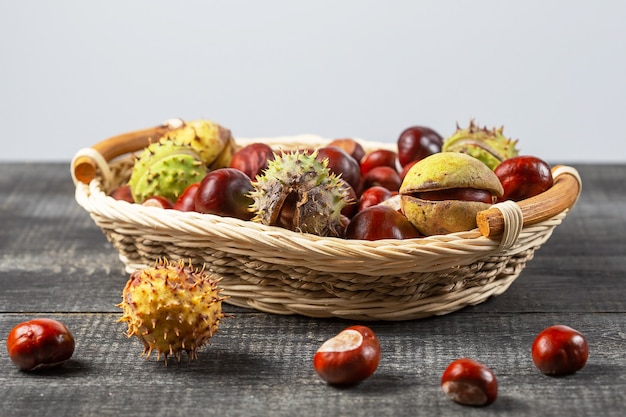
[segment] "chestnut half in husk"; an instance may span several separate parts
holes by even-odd
[[[504,191],[498,178],[488,166],[479,160],[466,154],[454,152],[441,152],[427,157],[415,164],[406,175],[399,191],[402,211],[412,224],[424,235],[437,235],[470,230],[476,227],[476,213],[490,207]]]

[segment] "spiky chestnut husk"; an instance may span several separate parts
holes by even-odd
[[[236,148],[234,139],[230,130],[210,120],[195,120],[191,121],[180,121],[183,123],[179,127],[165,134],[160,140],[172,139],[180,143],[191,146],[198,154],[205,165],[212,170],[229,166],[231,160]]]
[[[486,127],[480,127],[475,124],[474,120],[470,120],[469,128],[462,129],[457,125],[457,131],[443,142],[442,152],[458,152],[468,154],[480,160],[493,170],[503,161],[510,158],[518,155],[518,149],[516,148],[517,140],[511,140],[503,135],[503,127],[490,129],[489,131]]]
[[[189,146],[173,139],[162,139],[157,142],[150,144],[140,155],[133,166],[128,183],[134,201],[140,204],[151,196],[160,196],[174,202],[189,185],[200,181],[206,175],[207,169],[200,159],[199,155]]]
[[[267,225],[277,225],[283,209],[294,212],[289,216],[290,224],[280,224],[286,229],[323,236],[331,236],[335,237],[343,235],[345,225],[342,221],[341,211],[350,200],[347,184],[338,176],[330,172],[326,160],[316,160],[317,152],[310,153],[295,150],[275,154],[274,160],[270,161],[267,168],[253,181],[254,190],[249,194],[253,200],[251,210],[256,216],[251,220]]]
[[[168,357],[173,356],[179,361],[184,350],[189,360],[196,359],[198,349],[204,346],[217,331],[220,321],[224,316],[221,306],[224,299],[220,294],[222,289],[217,286],[219,280],[202,270],[194,269],[190,262],[187,266],[183,261],[169,262],[163,259],[157,261],[154,266],[136,271],[132,273],[123,291],[123,301],[117,306],[123,308],[123,315],[118,321],[128,323],[127,337],[135,336],[141,340],[144,346],[142,356],[149,359],[153,351],[157,351],[157,361],[163,354],[166,365]]]

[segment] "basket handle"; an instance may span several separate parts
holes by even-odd
[[[131,152],[135,152],[149,146],[151,141],[159,138],[168,132],[181,126],[183,122],[181,119],[173,119],[165,122],[161,125],[153,127],[121,134],[104,140],[92,146],[91,150],[102,156],[103,160],[108,162],[117,157]],[[98,160],[87,153],[82,153],[72,160],[72,172],[75,179],[85,184],[89,184],[97,175],[98,164]]]
[[[582,183],[580,177],[575,169],[571,167],[561,165],[557,165],[552,170],[554,178],[554,183],[552,187],[539,195],[517,202],[523,216],[523,226],[535,224],[549,219],[566,209],[573,207],[579,197],[582,187]],[[477,214],[476,219],[478,227],[482,235],[487,237],[501,235],[504,230],[504,217],[502,212],[498,208],[492,207]]]

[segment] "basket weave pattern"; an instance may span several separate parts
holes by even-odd
[[[110,190],[128,179],[134,159],[129,154],[111,161],[99,170],[101,174],[88,184],[76,183],[76,200],[89,214],[118,252],[128,272],[151,265],[159,258],[188,259],[196,265],[206,264],[206,269],[223,278],[220,283],[231,304],[279,314],[301,314],[312,317],[339,317],[357,320],[407,320],[448,313],[479,303],[506,290],[566,216],[568,209],[547,220],[518,230],[512,244],[502,245],[502,238],[483,237],[478,229],[446,235],[404,240],[362,241],[320,237],[226,217],[148,207],[115,200],[107,195]],[[311,145],[310,140],[286,143],[283,139],[272,142],[287,147]]]

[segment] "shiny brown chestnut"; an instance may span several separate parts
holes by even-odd
[[[10,332],[7,338],[6,346],[10,358],[16,366],[22,370],[31,371],[39,368],[56,366],[70,359],[74,351],[75,343],[73,335],[65,325],[58,321],[46,318],[38,318],[17,324]]]
[[[363,157],[366,153],[362,145],[357,141],[351,138],[338,138],[340,139],[335,139],[328,143],[327,146],[336,146],[343,149],[347,153],[351,156],[359,163]]]
[[[364,177],[371,169],[380,166],[387,166],[398,170],[397,154],[396,152],[388,149],[377,149],[369,152],[362,158],[360,162],[361,172]]]
[[[340,175],[343,180],[351,186],[357,195],[361,194],[362,182],[362,177],[359,162],[342,149],[336,146],[326,146],[318,149],[316,157],[318,161],[326,160],[329,170],[336,175]]]
[[[498,386],[496,377],[492,370],[485,365],[469,358],[461,358],[450,363],[444,372],[441,379],[441,387],[445,394],[452,400],[460,404],[474,406],[485,406],[494,402],[497,398],[498,390]]]
[[[173,208],[173,203],[168,199],[164,197],[160,196],[152,196],[145,199],[141,204],[142,206],[149,207],[155,207],[163,209],[169,209]]]
[[[371,328],[361,325],[355,325],[347,328],[322,344],[314,355],[313,362],[314,369],[323,380],[332,385],[352,385],[357,384],[367,379],[377,370],[381,357],[381,348],[378,338]]]
[[[407,239],[420,237],[420,233],[409,221],[403,214],[389,206],[385,205],[376,205],[364,209],[355,214],[346,228],[346,239],[376,240],[385,239]]]
[[[256,142],[247,145],[239,149],[233,154],[229,167],[237,169],[243,172],[251,179],[255,179],[257,175],[267,168],[268,162],[274,159],[274,151],[268,144],[261,142]]]
[[[130,186],[129,186],[125,184],[121,186],[114,189],[110,194],[110,196],[117,200],[121,201],[125,201],[130,203],[134,203],[134,198],[133,200],[132,194],[130,190]]]
[[[533,342],[531,351],[533,362],[540,371],[545,374],[554,376],[572,374],[578,371],[584,367],[587,361],[589,353],[589,348],[586,339],[582,333],[568,326],[562,325],[554,325],[545,329],[539,333]]]
[[[506,160],[499,164],[494,170],[494,172],[500,180],[502,184],[504,193],[497,201],[507,201],[505,200],[520,201],[535,196],[551,188],[553,184],[553,178],[551,169],[548,163],[541,159],[533,156],[518,156]]]
[[[443,144],[443,139],[441,135],[429,127],[419,126],[412,126],[404,130],[400,135],[397,141],[398,153],[398,160],[401,166],[403,167],[412,162],[418,161],[432,154],[441,152]]]
[[[388,166],[377,166],[368,171],[363,177],[363,183],[365,188],[369,188],[375,186],[382,186],[393,192],[397,192],[400,188],[402,181],[400,175],[396,169]]]
[[[389,189],[382,186],[373,186],[364,190],[359,199],[357,211],[361,211],[369,207],[379,204],[393,196],[392,192]]]
[[[197,212],[238,218],[244,220],[250,220],[254,215],[248,210],[253,201],[249,194],[253,189],[250,178],[240,170],[233,168],[220,168],[210,172],[203,178],[195,195],[195,209]]]
[[[186,212],[195,211],[195,196],[199,188],[200,182],[189,185],[177,199],[173,205],[173,209]]]

